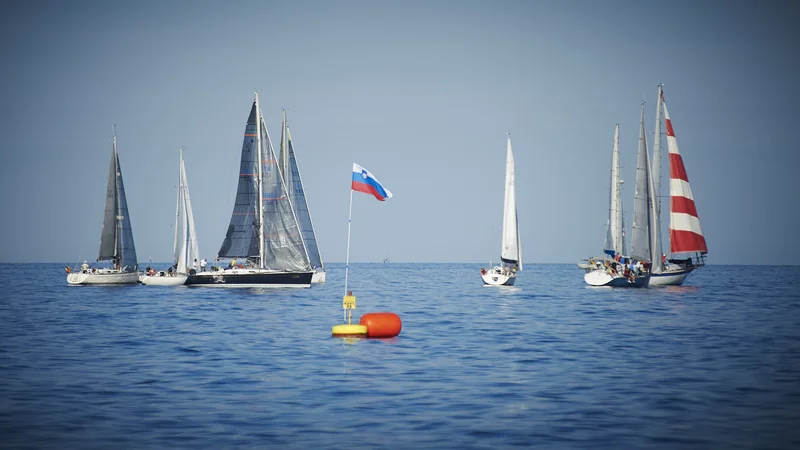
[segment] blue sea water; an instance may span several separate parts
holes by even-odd
[[[685,286],[647,289],[589,288],[576,265],[526,265],[513,288],[482,287],[476,264],[389,264],[351,264],[350,286],[359,300],[355,318],[366,312],[393,311],[403,319],[402,334],[390,340],[332,339],[331,326],[342,323],[343,264],[330,264],[327,284],[306,289],[266,290],[136,286],[112,287],[67,287],[62,264],[0,265],[0,429],[0,448],[294,448],[369,449],[400,448],[490,449],[514,447],[567,448],[800,448],[800,267],[708,266],[692,275]]]

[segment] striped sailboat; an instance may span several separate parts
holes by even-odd
[[[657,193],[660,186],[660,114],[663,107],[668,149],[670,178],[669,186],[670,194],[670,223],[669,228],[670,256],[663,255],[662,258],[654,258],[650,286],[667,285],[681,285],[692,271],[704,265],[705,256],[708,251],[687,174],[664,97],[662,85],[659,85],[655,141],[654,146],[653,169],[654,186]],[[660,224],[660,202],[653,202],[655,216]],[[661,253],[660,235],[656,237],[656,255]],[[660,225],[655,228],[660,234]]]

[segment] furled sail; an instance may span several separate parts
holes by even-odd
[[[662,92],[662,101],[666,126],[670,168],[670,241],[672,253],[686,253],[699,252],[704,254],[708,252],[706,242],[702,231],[687,174],[679,149],[678,144]]]
[[[280,152],[280,165],[288,191],[290,200],[296,216],[307,252],[310,264],[313,269],[324,268],[318,247],[314,229],[293,147],[291,136],[284,112]]]
[[[507,142],[507,155],[505,185],[504,212],[502,241],[501,256],[501,260],[505,263],[511,265],[517,265],[521,270],[522,266],[521,252],[518,229],[518,222],[515,192],[515,164],[509,135]]]

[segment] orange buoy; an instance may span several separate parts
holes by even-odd
[[[365,313],[360,319],[359,324],[367,327],[367,336],[370,338],[388,338],[397,336],[401,332],[402,324],[400,318],[397,314],[390,312]]]

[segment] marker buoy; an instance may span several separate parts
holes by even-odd
[[[332,337],[367,337],[368,331],[367,327],[363,325],[349,324],[340,324],[332,327]]]
[[[362,316],[359,323],[367,328],[367,336],[370,338],[389,338],[397,336],[401,332],[402,324],[400,318],[397,314],[390,312],[379,312],[375,313],[368,313]]]

